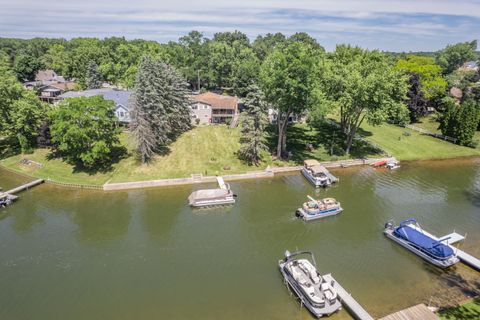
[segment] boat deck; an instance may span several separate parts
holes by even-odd
[[[424,230],[412,225],[410,226],[417,230],[422,232],[426,235],[436,240],[442,240],[441,242],[451,247],[454,251],[459,259],[464,263],[475,269],[480,271],[480,259],[477,258],[451,245],[457,242],[462,241],[466,238],[465,237],[455,232],[454,232],[443,237],[439,238],[429,233]]]
[[[333,283],[332,287],[337,293],[342,303],[351,313],[354,318],[360,320],[373,320],[374,318],[352,297],[350,293],[349,293],[335,280],[331,274],[321,276],[329,283]]]

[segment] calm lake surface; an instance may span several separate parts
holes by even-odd
[[[328,189],[315,190],[301,175],[284,175],[272,179],[254,180],[230,183],[238,197],[236,205],[228,208],[193,210],[185,204],[190,191],[206,186],[202,185],[109,193],[62,188],[49,185],[42,185],[21,194],[18,202],[6,209],[0,209],[0,319],[312,319],[309,313],[296,302],[284,285],[277,264],[285,250],[306,249],[314,252],[321,273],[331,273],[375,318],[421,302],[446,302],[480,290],[480,274],[460,263],[448,271],[437,269],[383,236],[383,224],[391,217],[398,222],[414,215],[428,231],[439,236],[452,232],[469,233],[466,241],[461,248],[480,257],[480,160],[465,160],[404,163],[398,171],[358,167],[332,171],[341,179],[338,185]],[[309,223],[294,219],[294,211],[306,198],[307,194],[320,197],[334,197],[341,201],[344,211],[340,215]],[[5,189],[21,184],[25,179],[0,170],[0,186]],[[351,319],[347,312],[343,310],[329,319]]]

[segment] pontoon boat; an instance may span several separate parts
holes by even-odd
[[[296,215],[306,221],[322,218],[329,216],[335,215],[343,211],[340,203],[333,198],[328,198],[317,200],[309,196],[307,196],[310,201],[303,203],[302,207],[297,209]]]
[[[416,254],[431,263],[439,267],[444,268],[450,267],[459,261],[452,247],[443,243],[449,238],[437,240],[432,238],[426,234],[414,218],[410,218],[400,223],[400,226],[395,226],[393,221],[386,222],[384,234],[389,238]]]
[[[279,261],[279,267],[285,281],[292,289],[302,302],[315,317],[319,318],[323,316],[328,316],[341,309],[341,303],[338,298],[336,292],[331,285],[321,277],[317,270],[315,260],[313,254],[307,251],[291,253],[286,250],[285,258]],[[301,255],[310,255],[311,261],[297,257]]]
[[[333,183],[338,181],[338,179],[332,175],[329,171],[316,160],[305,160],[304,165],[302,169],[302,173],[305,177],[308,180],[316,187],[325,187],[330,185]]]

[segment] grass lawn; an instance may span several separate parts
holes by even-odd
[[[33,154],[23,155],[16,155],[0,161],[0,164],[16,171],[40,178],[48,179],[49,178],[58,182],[91,185],[101,185],[111,178],[112,172],[91,174],[84,172],[76,171],[74,167],[62,161],[62,159],[55,159],[47,160],[49,152],[47,149],[37,149]],[[43,168],[39,168],[33,165],[25,165],[18,163],[23,157],[43,164]]]
[[[393,125],[386,124],[379,126],[371,126],[365,123],[362,127],[360,134],[368,140],[373,142],[379,145],[387,152],[400,160],[414,160],[433,159],[450,158],[468,156],[480,156],[480,149],[469,148],[460,146],[408,129]]]
[[[440,318],[444,320],[475,320],[480,319],[480,299],[477,298],[471,301],[465,303],[459,306],[447,309],[440,312],[439,313]]]
[[[234,173],[242,173],[248,171],[265,169],[267,165],[272,164],[267,153],[264,158],[266,159],[259,167],[249,166],[238,158],[236,154],[240,147],[239,139],[240,135],[239,128],[231,129],[226,126],[200,126],[185,133],[176,141],[170,145],[170,154],[163,156],[156,156],[154,160],[148,165],[141,165],[134,157],[130,157],[120,162],[116,168],[112,178],[111,182],[118,182],[159,179],[179,177],[189,177],[193,173],[200,173],[204,175],[222,175]]]

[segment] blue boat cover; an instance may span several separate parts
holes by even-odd
[[[440,259],[444,259],[448,258],[454,254],[452,248],[436,240],[431,238],[417,230],[405,224],[402,224],[394,230],[395,234],[399,237],[414,244],[433,256]]]

